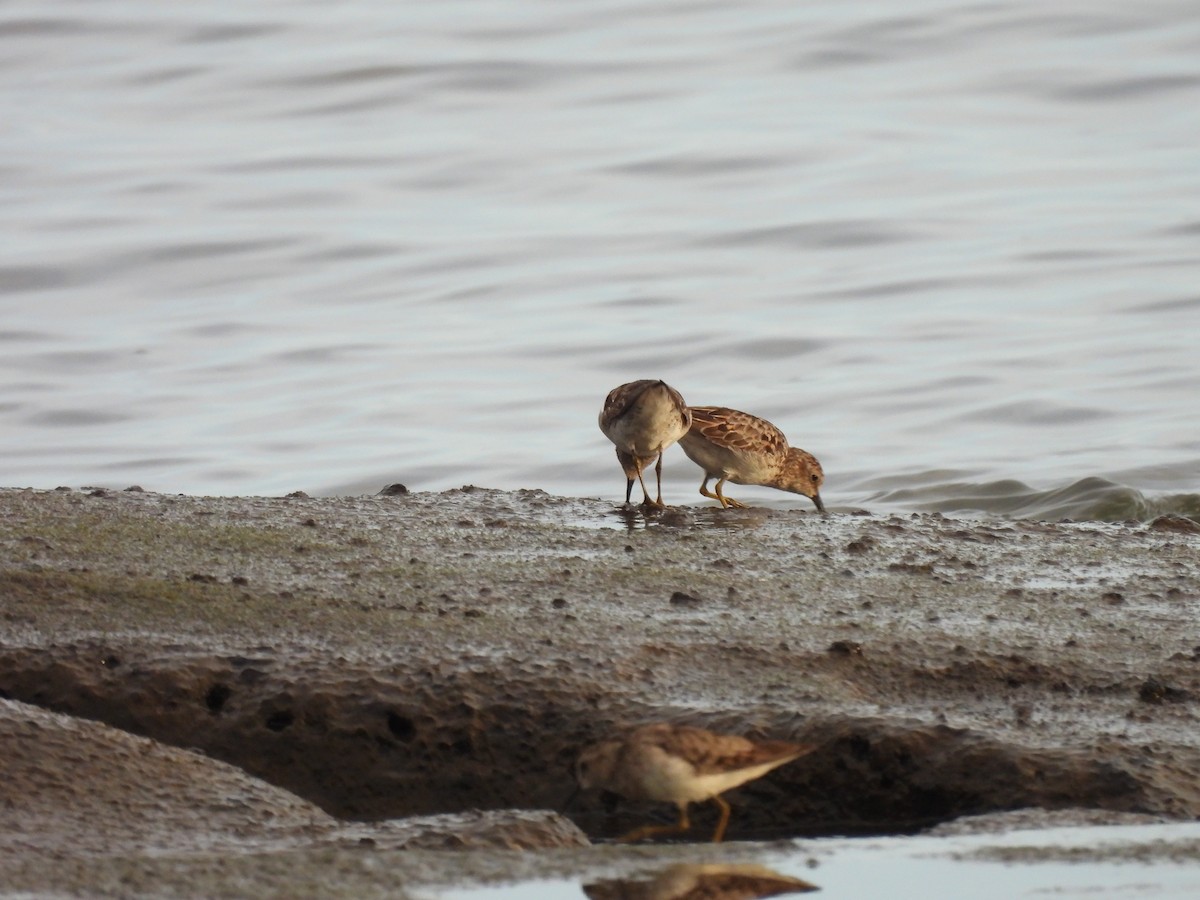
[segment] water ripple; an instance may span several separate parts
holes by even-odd
[[[1192,89],[1200,86],[1200,76],[1190,75],[1160,76],[1137,77],[1070,86],[1047,91],[1046,95],[1055,99],[1068,102],[1102,102],[1135,100]]]
[[[751,172],[757,172],[794,165],[796,160],[757,156],[731,156],[725,157],[694,154],[653,158],[611,167],[608,171],[634,175],[673,178],[706,178]]]
[[[206,13],[149,0],[69,5],[13,0],[0,15],[4,165],[0,165],[0,306],[0,455],[13,482],[97,484],[117,472],[153,490],[254,493],[403,481],[416,491],[472,484],[615,497],[624,480],[594,417],[611,386],[640,377],[663,377],[695,401],[727,402],[770,417],[826,464],[828,502],[837,505],[987,507],[1002,515],[1150,515],[1160,502],[1185,509],[1196,486],[1197,311],[1196,115],[1200,93],[1199,32],[1187,4],[1044,4],[934,0],[915,5],[582,1],[566,5],[315,3],[298,0]],[[674,447],[666,459],[668,502],[698,505],[696,468]],[[756,503],[793,504],[791,496],[759,488]]]
[[[819,221],[734,231],[697,241],[698,246],[716,246],[769,245],[815,249],[839,249],[867,247],[916,240],[919,236],[914,230],[903,228],[880,221],[864,220]]]
[[[1019,423],[1039,427],[1067,427],[1071,425],[1115,416],[1113,411],[1096,408],[1082,407],[1074,407],[1044,402],[1024,402],[999,404],[965,414],[961,417],[967,421]]]

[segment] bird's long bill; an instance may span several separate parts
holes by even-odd
[[[819,512],[825,513],[825,506],[818,492],[811,497]]]

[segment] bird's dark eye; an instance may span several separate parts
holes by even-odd
[[[815,483],[819,480],[819,476],[815,473],[814,472],[811,476],[811,480]]]

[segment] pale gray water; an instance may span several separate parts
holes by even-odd
[[[948,838],[923,836],[887,838],[831,839],[797,842],[790,853],[778,853],[778,844],[762,855],[772,871],[808,882],[820,892],[795,892],[781,896],[829,900],[858,900],[882,896],[894,900],[960,900],[967,897],[983,900],[1059,897],[1118,898],[1122,900],[1162,900],[1200,897],[1200,861],[1195,858],[1196,823],[1166,825],[1085,827],[1016,831],[1001,835],[973,835]],[[710,894],[653,893],[643,886],[669,868],[667,862],[627,878],[635,884],[624,893],[611,889],[602,894],[588,889],[602,879],[592,876],[571,880],[531,882],[499,886],[427,889],[419,894],[432,900],[575,900],[590,896],[680,900],[692,896],[722,896],[714,889]],[[992,861],[1015,848],[1028,852],[1023,862]],[[1127,857],[1106,858],[1104,849],[1115,845],[1131,851]]]
[[[767,416],[826,465],[828,503],[1118,519],[1171,507],[1200,516],[1200,361],[1200,3],[907,0],[892,2],[381,2],[160,3],[155,0],[11,0],[0,8],[0,484],[41,486],[97,484],[200,493],[363,492],[397,480],[424,491],[473,484],[620,499],[624,480],[595,420],[604,393],[623,380],[662,376],[694,404],[722,403]],[[698,504],[699,472],[676,447],[666,458],[666,499]],[[805,499],[743,487],[733,496],[806,508]]]

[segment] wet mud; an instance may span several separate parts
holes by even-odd
[[[403,493],[357,498],[204,498],[96,490],[0,491],[0,693],[6,757],[19,761],[5,784],[6,855],[144,860],[144,850],[297,853],[412,847],[570,847],[674,815],[671,809],[571,796],[570,764],[579,748],[618,727],[663,719],[820,745],[817,751],[731,793],[731,841],[820,835],[909,833],[963,817],[1028,808],[1186,819],[1200,817],[1200,629],[1200,536],[1183,523],[1077,524],[873,515],[864,511],[670,509],[659,515],[619,510],[610,502],[466,488],[440,494]],[[164,817],[128,805],[127,759],[167,759],[140,769]],[[139,830],[75,831],[79,809],[88,821],[139,822]],[[694,814],[694,839],[705,839],[714,813],[701,805]],[[88,775],[56,793],[47,769]],[[13,833],[41,835],[14,845]]]

